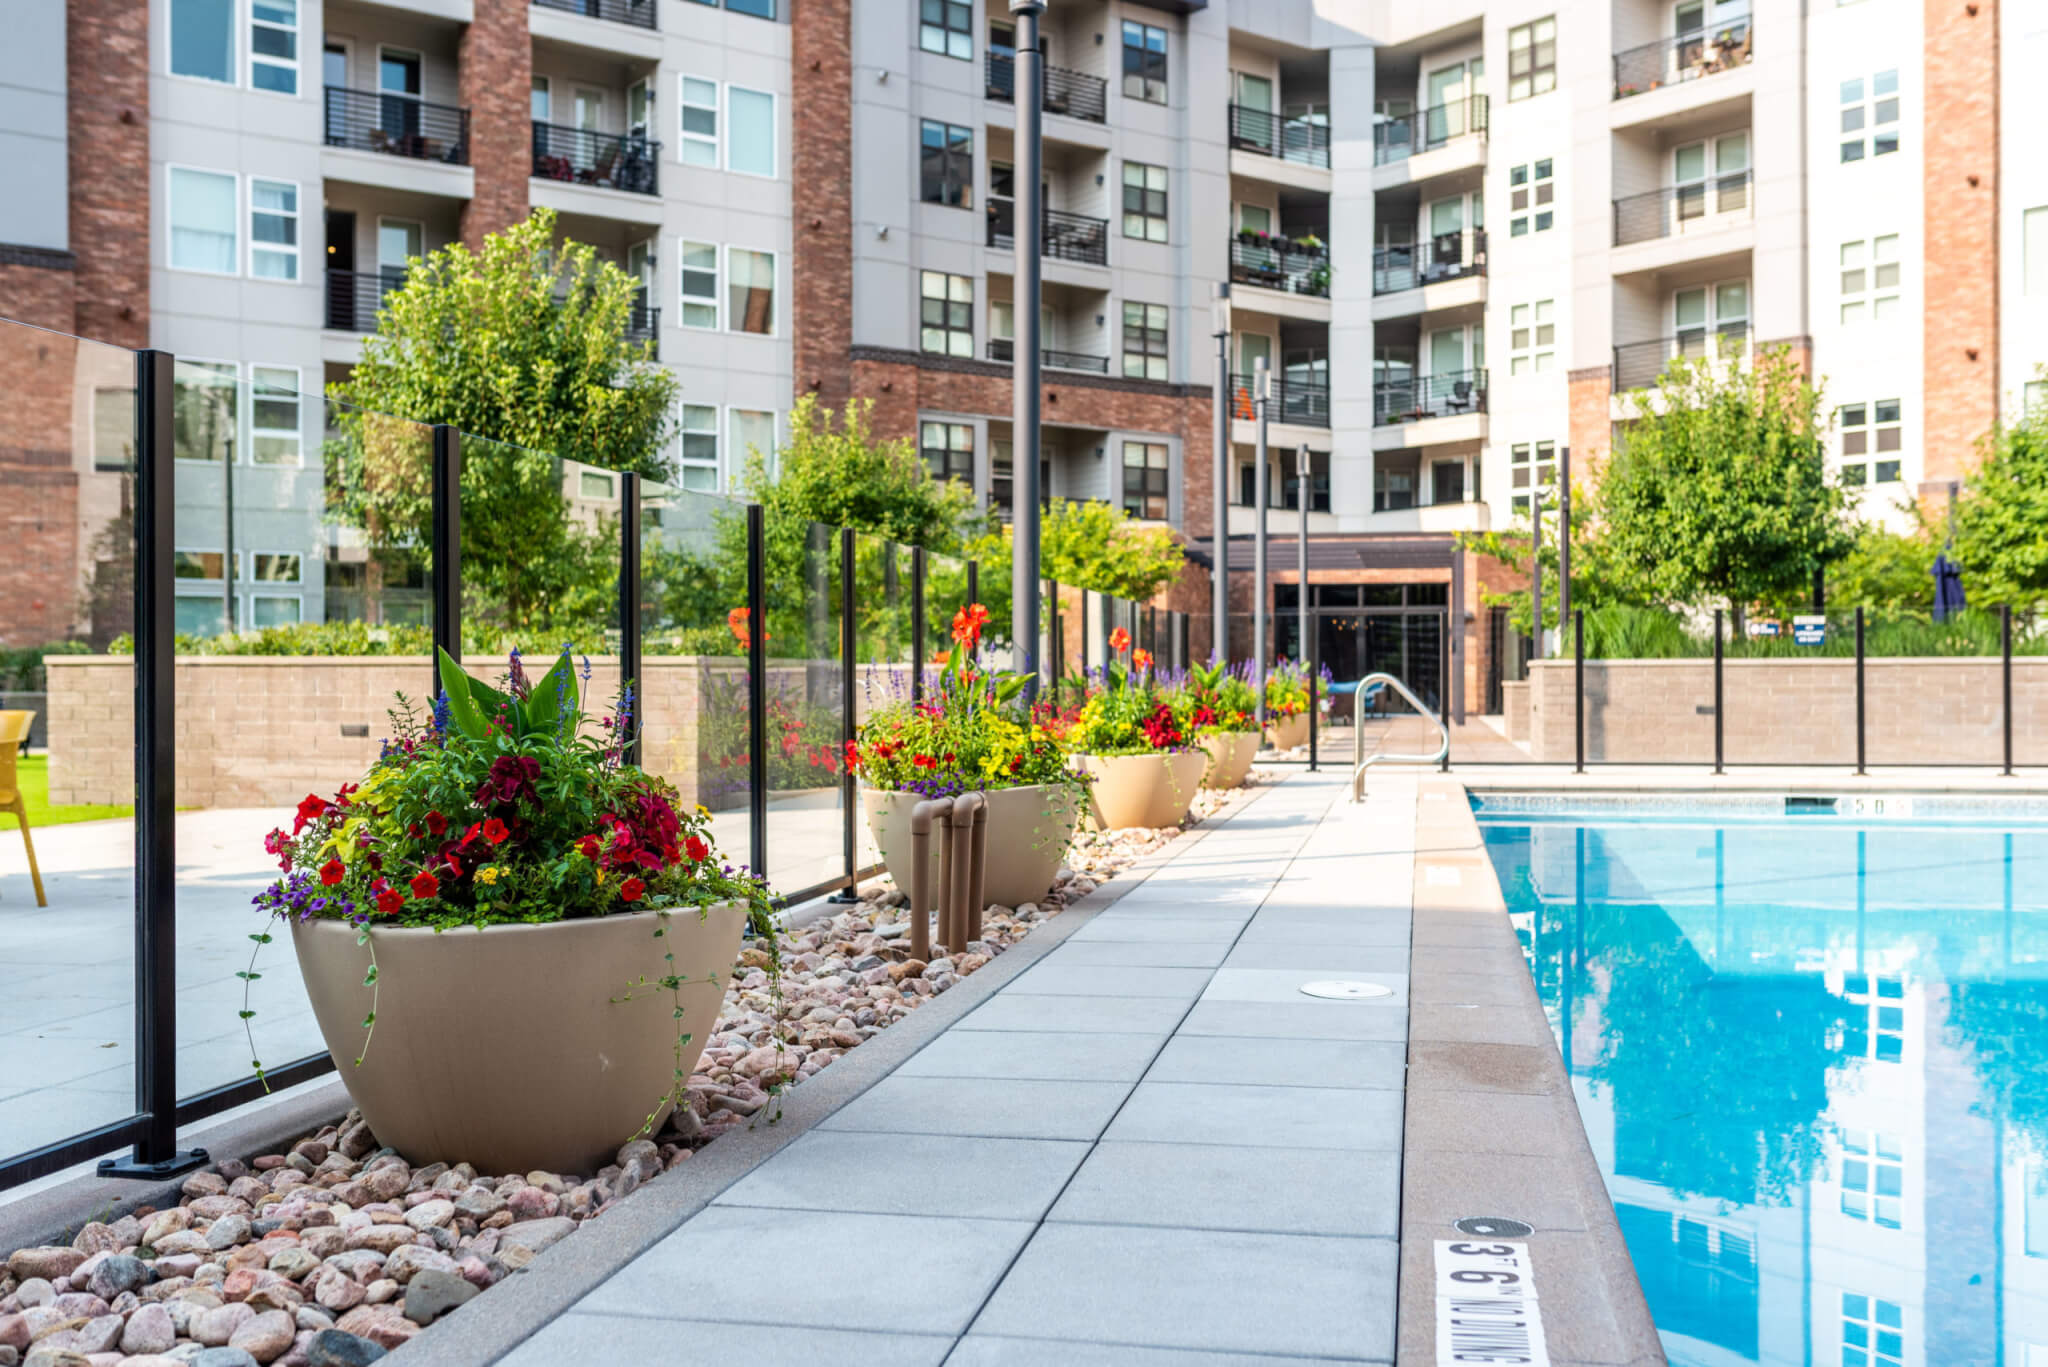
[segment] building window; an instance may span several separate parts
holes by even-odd
[[[772,20],[776,18],[776,9],[775,0],[723,0],[723,7],[731,12]],[[722,0],[694,0],[694,2],[711,7],[718,7]]]
[[[1547,373],[1553,369],[1555,340],[1554,300],[1539,300],[1532,304],[1516,305],[1511,309],[1510,353],[1510,376],[1518,376],[1533,373]]]
[[[937,479],[951,479],[971,484],[973,479],[973,428],[968,424],[926,421],[920,424],[920,451],[930,474]]]
[[[972,321],[973,307],[973,283],[972,278],[925,270],[921,275],[921,299],[920,303],[921,347],[925,352],[960,357],[972,357],[974,353]]]
[[[235,82],[235,52],[233,36],[233,19],[235,0],[172,0],[169,13],[170,71],[174,74],[230,84]]]
[[[174,551],[173,566],[175,579],[217,582],[224,581],[225,554],[219,550],[203,550],[179,549]]]
[[[971,209],[973,202],[973,136],[972,129],[927,119],[920,124],[921,202]]]
[[[1899,147],[1899,118],[1898,71],[1893,69],[1877,73],[1867,81],[1859,77],[1843,81],[1840,88],[1840,128],[1843,136],[1840,146],[1840,161],[1845,163],[1864,159],[1867,154],[1874,157],[1896,152]]]
[[[1845,485],[1859,486],[1869,483],[1897,483],[1901,478],[1902,406],[1897,398],[1866,403],[1844,404],[1837,413],[1841,432],[1842,474]]]
[[[1842,1293],[1842,1314],[1843,1367],[1904,1367],[1902,1310],[1897,1304],[1873,1297]]]
[[[959,0],[921,0],[920,11],[919,46],[921,50],[964,60],[971,60],[973,55],[972,26],[972,6]]]
[[[1163,443],[1124,441],[1123,446],[1123,478],[1122,505],[1125,512],[1134,517],[1163,522],[1168,516],[1168,489],[1169,465],[1168,446]]]
[[[773,178],[777,173],[776,101],[774,95],[729,84],[726,88],[727,138],[726,169],[739,173]]]
[[[302,600],[299,596],[259,595],[246,597],[250,626],[258,630],[269,627],[293,625],[302,621]]]
[[[2027,297],[2048,297],[2048,205],[2025,210],[2022,216],[2022,258],[2023,290]]]
[[[1554,164],[1551,158],[1510,167],[1510,236],[1516,237],[1552,229],[1554,223]]]
[[[299,279],[299,189],[295,183],[252,178],[250,182],[250,275],[262,279],[293,281]]]
[[[234,459],[240,419],[237,368],[233,363],[181,360],[174,367],[174,454],[177,459],[222,463]]]
[[[680,288],[681,292],[682,325],[689,328],[714,329],[719,328],[719,250],[717,245],[684,240],[681,244]]]
[[[1845,325],[1859,324],[1866,320],[1886,321],[1898,315],[1900,270],[1897,234],[1843,243],[1840,249],[1841,322]]]
[[[1902,1220],[1903,1143],[1896,1137],[1879,1132],[1848,1129],[1842,1131],[1841,1211],[1852,1218],[1869,1221],[1886,1228],[1900,1229]]]
[[[1166,32],[1162,29],[1125,20],[1122,24],[1123,63],[1123,95],[1127,98],[1162,104],[1167,102]]]
[[[1551,441],[1511,445],[1511,487],[1515,491],[1510,502],[1515,513],[1527,513],[1530,508],[1530,490],[1546,490],[1554,484],[1556,443]]]
[[[1843,999],[1857,1008],[1846,1014],[1843,1046],[1844,1054],[1895,1063],[1902,1061],[1905,1047],[1904,990],[1902,979],[1896,976],[1850,974],[1845,977]]]
[[[1161,243],[1168,242],[1168,173],[1165,167],[1126,160],[1123,164],[1123,232],[1125,237]]]
[[[257,465],[296,467],[302,463],[300,372],[297,368],[256,365],[251,367],[251,462]]]
[[[608,501],[614,497],[614,478],[610,473],[586,470],[579,472],[578,489],[578,496],[584,500]]]
[[[1542,94],[1554,89],[1556,82],[1556,19],[1552,16],[1510,29],[1508,36],[1508,98],[1511,102]]]
[[[770,475],[774,474],[778,451],[776,437],[776,415],[771,411],[760,411],[735,408],[729,410],[728,432],[730,448],[739,461],[759,460]]]
[[[684,404],[682,408],[680,465],[683,489],[699,492],[716,492],[720,489],[719,426],[718,410],[714,405]]]
[[[715,81],[684,75],[681,79],[681,100],[680,159],[684,164],[715,168],[719,165],[718,136],[718,87]]]
[[[1127,302],[1123,306],[1123,374],[1129,378],[1164,380],[1168,377],[1168,311],[1165,306]]]
[[[250,83],[254,88],[292,95],[298,92],[298,0],[251,0]]]
[[[302,577],[302,557],[295,553],[257,552],[252,555],[252,581],[259,583],[279,583],[298,584]]]
[[[94,389],[92,400],[92,443],[95,472],[121,472],[134,469],[135,393],[133,387],[102,387]]]
[[[169,200],[166,213],[170,226],[169,261],[170,268],[226,275],[239,273],[239,241],[237,231],[237,179],[235,174],[170,167],[168,173]]]
[[[775,259],[774,254],[735,247],[728,249],[728,305],[727,326],[729,330],[765,335],[774,335]]]

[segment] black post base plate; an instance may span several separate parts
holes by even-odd
[[[158,1180],[167,1179],[200,1168],[211,1161],[208,1152],[201,1147],[178,1152],[166,1159],[158,1162],[143,1162],[133,1158],[101,1160],[97,1169],[97,1175],[102,1178],[141,1180]]]

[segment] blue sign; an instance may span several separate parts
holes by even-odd
[[[1826,642],[1826,617],[1821,615],[1803,615],[1794,617],[1792,634],[1795,644],[1803,646],[1824,646]]]

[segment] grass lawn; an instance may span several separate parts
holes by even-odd
[[[113,818],[132,817],[132,807],[127,805],[94,805],[80,804],[52,806],[49,800],[48,755],[21,756],[17,761],[18,780],[27,806],[31,828]],[[15,825],[11,814],[0,812],[0,831]]]

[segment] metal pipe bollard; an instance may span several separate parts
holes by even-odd
[[[968,942],[980,936],[986,845],[987,806],[983,794],[972,792],[955,797],[928,799],[917,804],[911,811],[912,869],[910,896],[912,957],[927,961],[931,953],[931,840],[935,826],[940,831],[939,906],[939,940],[950,953],[961,953]]]

